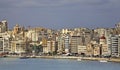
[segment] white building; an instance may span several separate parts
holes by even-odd
[[[69,36],[65,36],[65,53],[70,53],[70,37]]]
[[[10,52],[11,50],[10,41],[9,40],[10,36],[6,33],[0,33],[0,52]]]
[[[111,56],[116,57],[120,57],[120,36],[118,35],[111,35],[108,39],[108,48],[110,52]]]

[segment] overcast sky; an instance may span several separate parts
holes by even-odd
[[[91,28],[102,27],[114,27],[119,21],[120,23],[120,0],[0,0],[0,21],[1,21],[5,19],[7,20],[10,28],[12,28],[15,24],[19,24],[22,26],[29,26],[33,27],[38,26],[36,27],[40,26],[48,28],[57,29],[66,28],[83,27]]]

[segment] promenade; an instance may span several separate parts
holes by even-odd
[[[84,57],[70,56],[35,56],[34,58],[40,58],[53,59],[69,59],[78,60],[76,59],[87,60],[96,61],[105,60],[109,62],[120,62],[120,58],[106,58],[92,57]],[[5,58],[19,58],[23,56],[8,56],[6,57],[2,57]],[[32,58],[34,57],[29,56],[25,56],[27,57]]]
[[[93,57],[82,57],[70,56],[36,56],[36,58],[42,58],[55,59],[79,59],[79,58],[83,60],[89,60],[96,61],[105,60],[109,62],[120,62],[120,58],[105,58]]]

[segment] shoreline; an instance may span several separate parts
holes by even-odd
[[[53,59],[75,59],[75,60],[79,59],[84,60],[97,61],[104,60],[110,62],[119,62],[120,64],[120,58],[106,58],[92,57],[83,57],[69,56],[36,56],[34,57],[28,56],[25,57],[32,58],[40,58]],[[19,58],[24,56],[8,56],[6,57],[0,57],[1,58]]]

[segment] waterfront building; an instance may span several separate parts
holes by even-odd
[[[105,35],[104,37],[104,33],[100,38],[100,48],[101,54],[100,55],[104,56],[108,56],[109,55],[108,50],[107,42],[105,41],[107,41]]]
[[[100,54],[100,47],[98,43],[98,42],[93,40],[93,41],[90,42],[92,43],[88,43],[87,48],[86,52],[87,50],[86,55],[87,56],[99,56]]]
[[[65,36],[61,34],[58,36],[57,43],[58,41],[58,51],[57,49],[58,54],[62,54],[65,50],[65,45],[64,38]]]
[[[43,47],[43,53],[48,53],[47,43],[47,39],[46,38],[42,38],[42,43],[41,43]]]
[[[57,46],[56,42],[52,40],[48,40],[47,43],[47,49],[46,53],[55,53],[57,50]]]
[[[78,54],[85,55],[86,55],[87,51],[87,47],[82,45],[78,45]]]
[[[14,41],[11,41],[11,53],[18,53],[19,54],[27,52],[26,51],[26,42],[25,44],[24,40],[18,40]]]
[[[71,53],[75,54],[78,53],[78,44],[79,46],[82,40],[80,36],[71,36],[70,45],[70,49]]]
[[[64,41],[65,39],[64,43],[65,41],[64,45],[65,43],[64,47],[65,45],[65,53],[70,53],[70,36],[68,35],[66,35]]]
[[[0,33],[0,52],[10,52],[11,51],[10,40],[10,35],[7,33]]]
[[[93,52],[94,56],[100,56],[101,54],[100,50],[101,51],[99,44],[94,44],[93,47]]]
[[[120,57],[120,36],[118,35],[110,35],[108,38],[108,47],[110,48],[108,48],[110,51],[111,56],[114,57]]]

